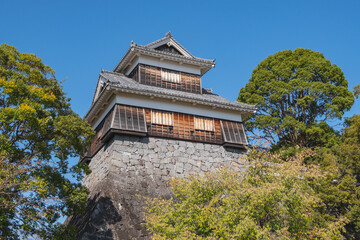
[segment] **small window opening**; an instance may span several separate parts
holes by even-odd
[[[214,124],[214,120],[212,119],[197,117],[195,117],[194,120],[194,126],[196,130],[198,130],[209,131],[214,132],[215,128]]]
[[[171,126],[173,125],[173,114],[171,112],[167,112],[155,111],[153,110],[151,114],[151,120],[152,124],[164,125]]]
[[[181,74],[178,72],[168,70],[164,69],[162,69],[161,72],[161,79],[164,81],[175,83],[176,83],[180,84],[181,82]]]

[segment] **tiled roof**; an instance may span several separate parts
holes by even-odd
[[[127,77],[123,74],[105,71],[102,71],[100,75],[108,81],[106,84],[111,87],[114,87],[124,91],[124,90],[131,91],[135,92],[139,94],[151,95],[155,95],[160,97],[171,98],[180,98],[180,99],[188,102],[197,103],[208,105],[212,105],[217,107],[230,108],[242,111],[251,112],[253,113],[256,109],[255,105],[251,105],[243,103],[230,101],[218,95],[213,93],[207,89],[202,89],[202,94],[198,94],[176,90],[169,89],[141,84],[137,82],[132,79]]]
[[[185,56],[172,53],[168,52],[161,51],[154,49],[148,48],[148,47],[136,44],[134,44],[134,47],[140,50],[144,50],[149,52],[163,54],[163,55],[167,55],[183,59],[187,59],[201,62],[209,64],[215,64],[215,61],[213,60],[205,59],[192,56],[190,57]]]
[[[194,56],[186,49],[179,43],[176,41],[170,33],[167,33],[164,38],[158,40],[154,42],[144,45],[134,44],[136,43],[132,42],[129,49],[117,65],[114,70],[114,72],[125,73],[126,68],[131,62],[133,58],[139,55],[151,56],[152,57],[170,60],[188,64],[192,65],[201,66],[201,75],[205,74],[208,71],[215,66],[215,60],[212,60],[200,58]],[[182,54],[176,54],[169,52],[158,50],[155,48],[164,44],[169,44],[178,50]]]
[[[189,57],[195,58],[189,51],[173,38],[172,34],[170,32],[166,33],[165,37],[156,41],[153,42],[143,46],[147,48],[153,48],[151,47],[161,42],[165,42],[164,41],[172,39],[177,45],[181,48],[189,55],[191,56]]]

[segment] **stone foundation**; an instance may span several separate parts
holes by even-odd
[[[247,164],[244,150],[236,149],[227,149],[218,145],[157,138],[126,136],[117,135],[94,156],[89,165],[92,173],[84,177],[83,183],[90,191],[89,203],[85,214],[81,216],[75,216],[68,219],[67,223],[76,225],[78,229],[79,239],[149,239],[142,225],[142,201],[140,196],[162,197],[170,197],[170,191],[167,181],[173,177],[186,177],[190,174],[200,174],[217,169],[222,166],[229,165],[237,171],[244,171]]]

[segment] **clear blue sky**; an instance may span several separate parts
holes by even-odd
[[[203,76],[203,87],[212,88],[217,93],[231,100],[236,100],[240,88],[246,84],[253,70],[260,61],[277,51],[302,47],[321,52],[334,63],[341,67],[348,81],[350,90],[360,82],[360,1],[288,1],[208,1],[90,1],[9,1],[1,0],[0,43],[6,43],[14,46],[22,52],[34,53],[55,70],[58,80],[65,80],[64,90],[72,100],[72,107],[80,116],[84,116],[90,106],[100,69],[112,70],[127,50],[132,39],[139,44],[146,44],[163,37],[170,29],[176,39],[195,56],[211,59],[216,58],[216,67]],[[359,100],[357,101],[346,117],[360,112]]]

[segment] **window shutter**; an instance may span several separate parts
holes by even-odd
[[[181,83],[181,76],[179,72],[172,71],[165,69],[161,69],[161,79],[164,81],[176,83]]]
[[[224,140],[225,143],[230,143],[237,144],[246,145],[248,144],[247,141],[243,126],[243,124],[238,122],[225,121],[221,120],[220,123],[221,123],[221,127]]]
[[[111,112],[106,118],[104,123],[104,127],[102,137],[107,134],[109,130],[113,129],[114,130],[120,130],[129,132],[139,132],[146,133],[147,131],[146,125],[145,112],[143,108],[139,108],[135,107],[120,105],[115,105],[113,110]]]
[[[195,116],[194,119],[194,126],[196,130],[213,131],[215,130],[214,121],[213,119],[210,119],[198,117]]]
[[[173,114],[169,112],[164,112],[152,110],[151,117],[151,122],[154,124],[165,125],[172,126],[173,124]]]

